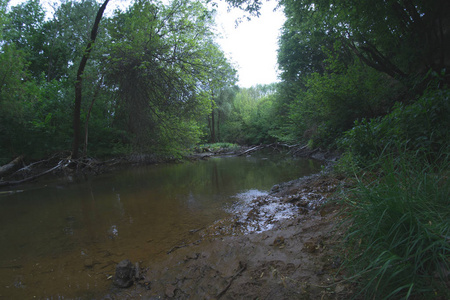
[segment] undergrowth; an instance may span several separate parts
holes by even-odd
[[[448,157],[439,158],[439,163],[430,164],[429,160],[425,162],[405,154],[400,156],[382,158],[374,169],[357,178],[357,187],[346,200],[347,213],[352,221],[347,231],[346,244],[348,250],[347,269],[353,274],[348,278],[359,286],[356,298],[371,299],[450,299],[450,190],[450,184],[448,179],[449,161]]]

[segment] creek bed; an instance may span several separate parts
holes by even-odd
[[[180,164],[165,164],[131,168],[113,173],[88,178],[82,181],[55,180],[20,186],[18,192],[0,195],[0,298],[11,299],[49,298],[54,299],[100,297],[111,285],[111,276],[117,263],[124,259],[141,262],[145,267],[165,257],[168,250],[177,245],[195,240],[197,230],[228,216],[237,195],[253,190],[267,192],[275,184],[319,172],[320,162],[304,159],[294,159],[261,152],[247,157],[225,157]]]

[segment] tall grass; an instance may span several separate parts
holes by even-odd
[[[370,182],[361,177],[352,196],[345,199],[352,222],[348,229],[346,239],[349,252],[347,268],[354,273],[349,279],[357,283],[359,288],[355,298],[374,299],[450,299],[450,186],[448,178],[449,162],[448,157],[439,159],[439,164],[431,164],[407,155],[381,159],[381,168],[377,169],[376,177],[372,171]]]

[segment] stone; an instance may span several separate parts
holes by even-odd
[[[117,264],[116,268],[116,272],[113,281],[114,285],[120,288],[126,288],[130,287],[133,283],[136,268],[135,267],[131,262],[130,260],[126,259],[127,260],[123,260]]]
[[[92,258],[86,258],[84,261],[84,266],[87,268],[92,268],[94,266],[94,262]]]

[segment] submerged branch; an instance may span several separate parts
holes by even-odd
[[[31,181],[45,175],[50,173],[62,167],[63,160],[61,160],[56,166],[50,169],[36,175],[31,176],[21,180],[13,181],[4,181],[0,182],[0,187],[7,186],[16,185]]]

